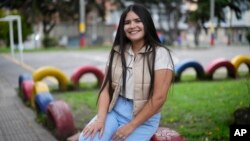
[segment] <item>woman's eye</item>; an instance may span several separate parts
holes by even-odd
[[[138,23],[142,21],[140,19],[136,19],[135,22]]]
[[[130,21],[125,21],[124,25],[125,23],[125,25],[130,24]]]

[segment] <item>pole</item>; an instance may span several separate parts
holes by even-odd
[[[13,58],[14,56],[14,38],[13,35],[14,37],[13,30],[13,21],[11,20],[9,20],[9,30],[10,40],[11,54]]]
[[[214,46],[215,35],[214,26],[214,0],[210,0],[210,32],[211,36],[210,39],[210,45],[213,46]]]
[[[79,13],[80,12],[79,16],[80,14],[80,22],[79,26],[80,38],[80,47],[82,48],[84,47],[86,42],[85,37],[85,32],[86,28],[85,21],[85,0],[79,0],[80,6],[79,4],[80,8],[78,9],[80,9]]]
[[[229,27],[228,40],[228,45],[231,45],[232,41],[232,11],[230,7],[230,23]]]
[[[22,34],[21,21],[21,17],[19,16],[17,17],[18,29],[18,37],[19,47],[19,51],[22,64],[23,62],[23,49]]]

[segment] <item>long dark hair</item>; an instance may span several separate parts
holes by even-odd
[[[125,21],[126,15],[127,17],[128,12],[133,11],[141,20],[144,26],[145,34],[144,38],[146,50],[152,50],[152,59],[151,61],[148,54],[146,57],[149,68],[149,71],[151,78],[149,93],[149,97],[151,97],[153,93],[154,77],[154,67],[155,61],[156,47],[159,46],[163,46],[161,43],[156,31],[151,15],[147,9],[143,6],[139,4],[136,4],[128,6],[122,14],[120,18],[119,24],[115,38],[110,54],[110,58],[106,76],[103,84],[100,90],[100,93],[109,82],[109,91],[110,101],[111,101],[113,96],[112,83],[112,65],[115,51],[113,47],[118,46],[119,48],[119,52],[121,53],[122,71],[122,77],[123,83],[122,88],[123,94],[125,94],[126,82],[126,62],[125,55],[126,45],[131,43],[129,42],[132,42],[126,37],[124,29]]]

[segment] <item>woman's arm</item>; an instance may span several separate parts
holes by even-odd
[[[85,137],[89,137],[89,136],[93,137],[96,133],[96,132],[100,131],[99,137],[100,135],[100,138],[103,134],[105,125],[105,122],[108,110],[110,98],[109,99],[108,83],[107,83],[101,92],[98,101],[98,110],[96,119],[85,127],[82,132]],[[105,72],[105,76],[106,78],[106,74]],[[105,81],[105,78],[104,79]]]
[[[100,122],[105,122],[106,117],[109,106],[110,99],[109,94],[109,89],[108,91],[109,85],[108,81],[105,86],[101,92],[98,100],[98,105],[97,120]],[[105,76],[103,80],[103,84],[101,85],[104,85],[104,83],[107,78],[108,66],[106,66],[105,71]]]
[[[105,121],[108,109],[109,104],[109,100],[108,89],[107,91],[108,87],[106,85],[105,87],[101,93],[98,101],[98,107],[97,118],[92,122],[91,122],[87,125],[85,127],[82,132],[83,132],[83,134],[87,139],[89,136],[93,137],[98,131],[100,132],[99,136],[100,138],[103,134],[105,125]]]
[[[150,99],[149,100],[142,109],[135,117],[130,123],[135,128],[146,121],[152,116],[158,112],[160,112],[159,111],[165,102],[167,97],[168,91],[171,85],[173,74],[172,70],[166,69],[159,69],[161,70],[156,70],[155,73],[154,87],[153,94],[152,98]]]
[[[101,91],[100,96],[98,101],[98,105],[97,120],[99,122],[105,122],[106,117],[109,105],[110,98],[109,97],[108,89],[108,85],[106,85],[102,92]]]
[[[113,137],[113,140],[117,141],[118,140],[121,138],[125,139],[134,129],[146,121],[160,110],[166,100],[168,91],[171,85],[173,74],[172,70],[166,69],[155,70],[155,78],[153,94],[152,98],[149,99],[149,100],[142,109],[142,110],[138,112],[134,119],[130,122],[117,130]]]

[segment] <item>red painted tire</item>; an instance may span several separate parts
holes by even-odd
[[[171,129],[164,127],[159,127],[157,131],[153,136],[150,141],[185,141],[185,139],[177,132]]]
[[[30,101],[32,96],[33,91],[34,81],[32,80],[24,80],[26,81],[22,81],[21,86],[21,90],[23,99],[26,103],[26,101]]]
[[[71,75],[71,80],[75,88],[79,88],[79,81],[82,76],[87,73],[91,73],[95,75],[98,81],[98,86],[100,87],[104,78],[104,74],[101,70],[94,66],[83,66],[76,68],[73,72],[72,77]]]
[[[52,102],[47,106],[46,113],[48,120],[48,122],[54,124],[52,125],[53,127],[51,128],[54,128],[55,134],[56,137],[61,140],[65,139],[70,136],[72,136],[75,132],[76,134],[76,129],[73,121],[73,117],[70,111],[70,109],[67,103],[63,102],[65,101],[57,100],[59,101],[54,101]]]
[[[232,63],[228,60],[223,58],[218,58],[220,59],[217,59],[213,61],[206,67],[205,72],[208,79],[212,79],[213,77],[214,72],[219,68],[224,67],[227,69],[228,73],[228,77],[235,78],[236,78],[236,70]]]

